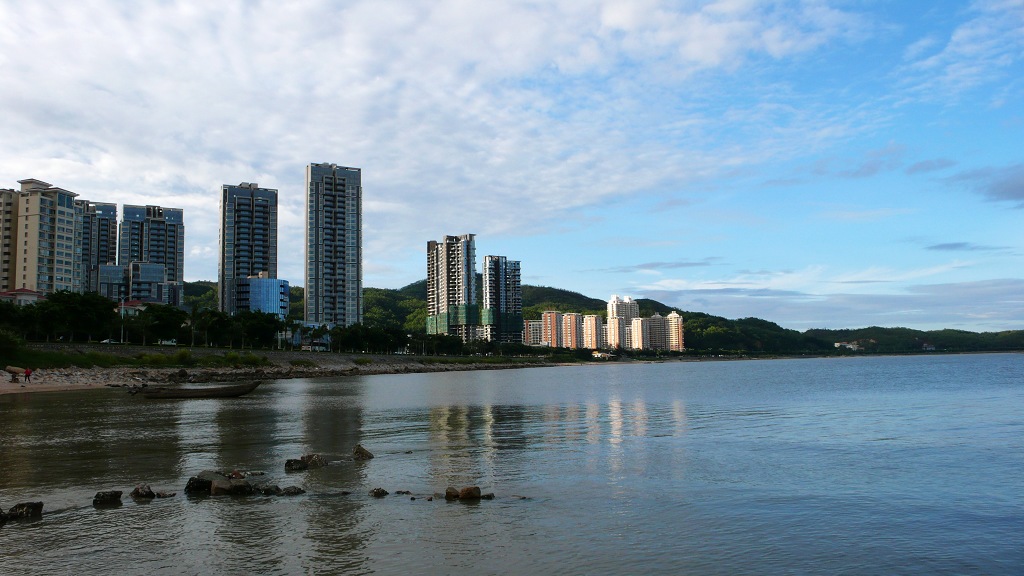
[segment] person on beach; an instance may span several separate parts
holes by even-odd
[[[24,372],[24,379],[25,383],[30,383],[31,381],[32,370],[30,368],[26,368]]]

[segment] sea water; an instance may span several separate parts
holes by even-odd
[[[120,389],[0,396],[0,508],[31,500],[45,502],[42,520],[10,522],[0,528],[0,574],[894,574],[1024,574],[1024,354],[988,354],[709,362],[613,363],[571,367],[272,381],[239,399],[157,401],[129,395]],[[188,478],[205,469],[263,471],[257,481],[304,488],[300,496],[188,497],[182,492]],[[433,495],[474,484],[494,500],[448,502]],[[286,473],[284,461],[316,452],[330,460],[325,468]],[[122,507],[94,508],[91,498],[102,490],[124,490]],[[140,482],[176,497],[135,502],[127,494]],[[354,461],[350,454],[357,443],[374,453],[372,461]],[[378,486],[392,493],[383,499],[368,496]]]

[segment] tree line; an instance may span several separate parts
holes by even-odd
[[[173,341],[175,345],[250,349],[299,348],[303,346],[336,352],[386,354],[407,353],[438,355],[456,355],[494,352],[498,347],[481,343],[465,345],[458,337],[407,331],[373,309],[368,317],[388,320],[376,325],[365,323],[342,327],[306,327],[297,319],[282,320],[275,314],[245,311],[229,315],[214,308],[208,291],[185,296],[189,309],[149,302],[129,315],[118,303],[96,293],[79,294],[60,290],[31,305],[17,306],[10,302],[0,300],[0,347],[11,347],[23,341],[74,343],[104,342],[148,345]]]
[[[302,287],[292,287],[292,313],[285,322],[266,312],[243,312],[230,316],[217,310],[215,283],[186,283],[186,309],[150,303],[136,315],[119,314],[118,303],[94,293],[57,292],[32,305],[18,307],[9,302],[0,302],[0,328],[12,337],[30,341],[71,342],[121,341],[142,345],[175,339],[179,345],[266,349],[316,344],[319,348],[339,352],[438,354],[540,355],[561,354],[575,357],[577,352],[481,342],[462,343],[458,338],[425,334],[426,306],[424,281],[397,290],[364,288],[364,323],[347,327],[304,328],[301,321]],[[687,354],[772,355],[1002,351],[1024,350],[1024,330],[984,333],[955,330],[921,331],[912,329],[871,327],[853,330],[816,329],[798,332],[758,318],[728,319],[699,312],[683,311]],[[525,316],[539,315],[541,309],[588,312],[604,316],[600,301],[545,286],[524,291]],[[639,299],[641,316],[669,313],[672,309],[654,300]],[[855,346],[835,348],[837,341]]]

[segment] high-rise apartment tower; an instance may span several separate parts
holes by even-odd
[[[81,276],[74,273],[81,265],[77,250],[81,249],[80,220],[76,218],[75,198],[77,194],[35,179],[19,180],[20,190],[0,190],[0,246],[0,290],[24,289],[50,293],[61,290],[81,291]]]
[[[508,260],[505,256],[485,256],[483,263],[483,303],[481,311],[481,323],[484,340],[508,343],[521,343],[523,334],[521,275],[520,262]]]
[[[82,276],[82,289],[86,292],[100,292],[99,266],[116,264],[117,258],[117,204],[92,202],[85,200],[75,200],[76,208],[80,210],[82,219],[80,267]]]
[[[248,292],[249,278],[276,279],[278,270],[277,236],[278,222],[278,193],[276,189],[261,188],[255,183],[243,182],[236,186],[222,185],[219,272],[218,285],[219,309],[228,314],[233,314],[243,309],[238,304],[238,292]],[[267,312],[279,313],[276,308]],[[246,305],[245,310],[252,309]]]
[[[118,265],[128,271],[133,294],[140,285],[144,293],[149,294],[151,299],[175,305],[181,304],[184,270],[184,226],[182,209],[157,206],[124,205],[119,234]],[[152,266],[133,266],[136,262],[163,266],[162,279],[158,282]],[[166,285],[157,290],[153,290],[153,285],[160,283]]]
[[[306,207],[305,320],[306,324],[347,326],[362,322],[363,314],[362,279],[362,193],[360,169],[324,163],[311,163],[306,168]]]
[[[685,330],[684,319],[677,311],[672,311],[666,318],[667,345],[669,350],[681,352],[685,350]]]
[[[632,345],[631,338],[632,320],[639,316],[639,303],[628,296],[621,300],[618,295],[612,295],[607,304],[607,343],[610,348],[628,348]],[[620,321],[613,321],[616,317]]]
[[[474,339],[479,318],[476,289],[475,246],[474,233],[458,236],[446,236],[442,242],[429,241],[427,247],[427,313],[426,334],[447,334],[459,336],[464,342]]]

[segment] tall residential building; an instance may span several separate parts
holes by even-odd
[[[639,316],[639,303],[633,300],[628,296],[621,300],[618,295],[612,295],[607,305],[607,317],[621,317],[628,321]]]
[[[523,335],[523,343],[532,346],[541,345],[543,341],[543,324],[542,320],[526,320]]]
[[[674,310],[666,318],[666,326],[668,350],[680,352],[685,350],[685,330],[683,317]]]
[[[0,241],[0,290],[26,289],[49,293],[61,290],[81,291],[81,276],[75,276],[76,266],[80,268],[80,244],[76,245],[76,233],[75,194],[35,179],[19,180],[20,190],[0,190]]]
[[[542,338],[541,345],[553,347],[563,347],[562,334],[562,314],[557,311],[546,311],[542,313]]]
[[[639,316],[639,304],[628,296],[621,300],[618,295],[612,295],[607,305],[608,332],[607,336],[609,348],[629,348],[631,344],[631,320]],[[612,322],[612,318],[621,318],[621,322]],[[611,333],[614,329],[615,334]]]
[[[649,329],[649,348],[656,350],[668,350],[667,319],[656,312],[648,319]]]
[[[7,292],[17,287],[12,284],[15,272],[16,236],[18,232],[17,221],[18,209],[18,192],[11,189],[0,189],[0,292]]]
[[[583,316],[578,313],[566,313],[562,315],[562,347],[575,349],[583,347]]]
[[[124,267],[132,277],[136,277],[132,268],[134,262],[163,266],[163,281],[167,286],[156,291],[143,290],[156,301],[177,305],[181,303],[183,286],[184,256],[184,226],[182,209],[154,206],[124,205],[119,235],[118,265]],[[155,269],[151,265],[135,269],[144,271],[141,277],[146,284],[155,280]],[[157,299],[154,295],[159,293],[161,297]]]
[[[606,337],[607,348],[611,349],[624,348],[628,348],[630,343],[625,337],[627,330],[624,325],[628,323],[624,318],[617,316],[607,318]]]
[[[277,238],[278,220],[278,190],[261,188],[255,183],[243,182],[236,186],[222,185],[218,291],[219,309],[230,315],[242,310],[250,310],[250,306],[238,306],[238,294],[240,290],[251,291],[250,278],[276,279],[278,270]],[[273,310],[262,310],[277,314],[279,310],[275,299]]]
[[[630,344],[628,347],[634,350],[645,350],[651,348],[650,341],[650,320],[647,318],[638,318],[631,319]]]
[[[100,292],[99,266],[116,264],[117,258],[117,204],[93,202],[86,200],[75,200],[76,208],[80,209],[82,217],[80,266],[82,277],[82,291],[87,292]]]
[[[475,234],[466,234],[459,236],[446,236],[442,242],[429,241],[427,245],[427,313],[426,334],[443,334],[458,335],[464,342],[475,338],[479,314],[476,290],[475,247]]]
[[[505,256],[485,256],[483,263],[483,276],[482,280],[483,302],[480,322],[485,340],[507,343],[522,343],[523,330],[522,299],[520,261],[509,261]]]
[[[585,315],[583,318],[583,348],[594,350],[604,349],[608,346],[604,338],[605,332],[601,315]]]
[[[310,163],[306,169],[306,224],[305,301],[304,320],[309,325],[349,326],[363,321],[362,264],[362,200],[361,169],[326,163]]]

